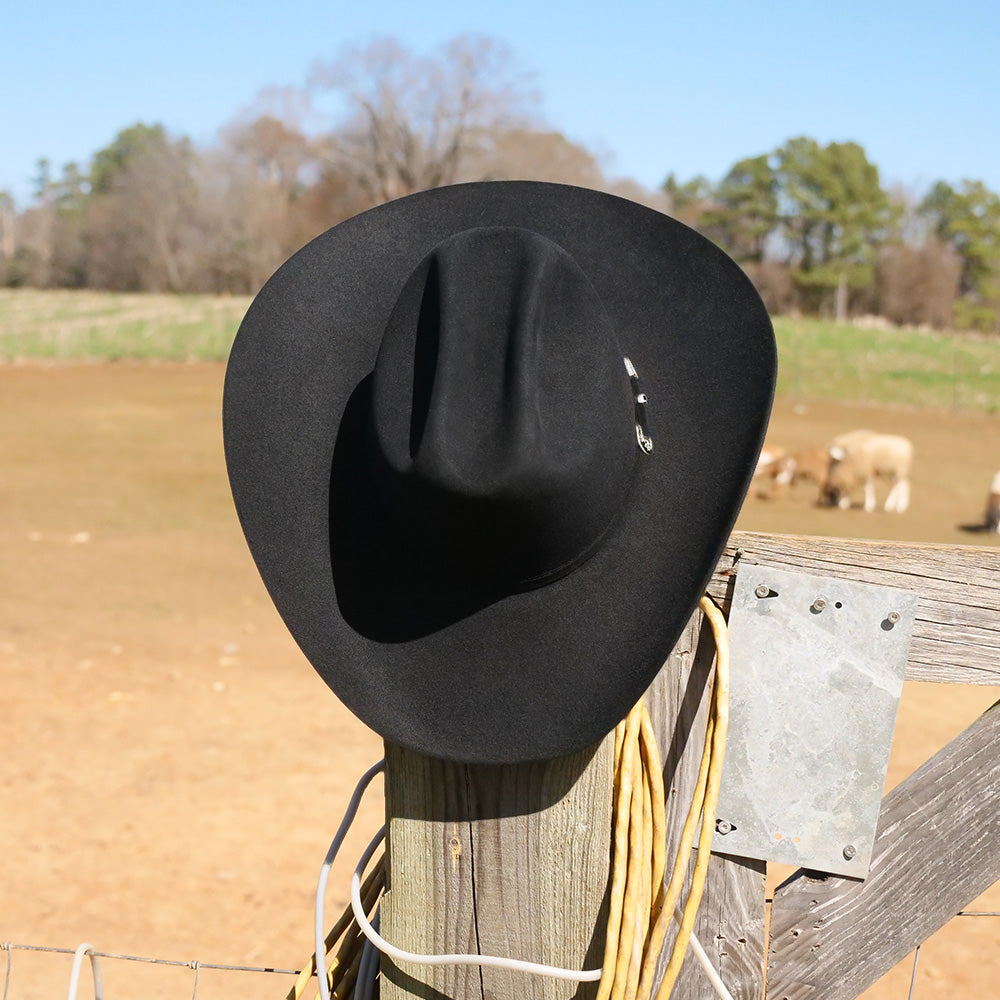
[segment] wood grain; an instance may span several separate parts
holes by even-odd
[[[781,569],[910,590],[918,595],[916,618],[906,672],[908,680],[1000,685],[1000,549],[968,546],[950,546],[743,532],[734,532],[716,569],[709,590],[718,600],[727,601],[732,576],[741,561],[763,564]]]
[[[869,877],[863,882],[835,876],[819,877],[801,870],[776,891],[771,913],[767,995],[774,1000],[852,1000],[1000,877],[1000,702],[887,796],[882,805]]]
[[[598,968],[602,961],[610,851],[613,737],[609,736],[595,748],[547,763],[511,766],[453,765],[386,745],[386,790],[389,831],[389,888],[382,905],[382,934],[405,950],[428,953],[458,952],[499,955],[575,969]],[[549,1000],[593,997],[597,984],[579,984],[501,970],[466,966],[397,966],[383,957],[383,1000],[407,997],[512,1000],[528,996]]]

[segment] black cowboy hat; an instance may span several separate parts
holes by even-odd
[[[773,334],[765,308],[740,268],[709,241],[665,215],[617,197],[575,187],[529,182],[489,182],[439,188],[382,205],[336,226],[293,255],[259,292],[240,327],[225,374],[224,429],[227,464],[238,514],[263,580],[294,638],[325,681],[357,716],[386,738],[435,757],[493,764],[546,759],[580,750],[611,730],[650,684],[692,612],[728,537],[749,483],[766,427],[777,369]]]

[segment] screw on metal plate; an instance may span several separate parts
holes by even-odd
[[[816,598],[810,607],[810,611],[816,614],[821,613],[826,607],[827,603],[825,599],[820,597],[821,598]]]
[[[887,614],[885,619],[881,624],[882,631],[891,631],[896,624],[900,622],[901,618],[900,614],[896,611],[892,611]]]
[[[767,597],[770,593],[770,588],[765,584],[759,584],[755,589],[754,593],[757,598],[763,598]]]
[[[855,846],[851,844],[849,844],[844,847],[843,851],[843,855],[846,860],[850,861],[855,857],[857,852]]]
[[[724,819],[717,819],[716,824],[716,831],[721,835],[727,835],[734,829],[733,825]]]

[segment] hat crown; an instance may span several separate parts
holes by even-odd
[[[429,560],[427,568],[509,592],[538,586],[568,573],[592,553],[615,522],[630,483],[635,460],[634,403],[619,344],[600,298],[571,256],[551,240],[522,228],[493,227],[465,230],[440,243],[408,276],[386,326],[374,371],[371,422],[374,441],[372,471],[377,494],[395,533]]]

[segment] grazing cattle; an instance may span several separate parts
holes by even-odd
[[[827,503],[847,510],[851,503],[850,493],[858,488],[864,491],[864,510],[871,511],[876,508],[875,479],[886,479],[892,486],[883,506],[886,511],[901,513],[907,509],[910,495],[909,478],[914,446],[910,440],[898,435],[879,434],[868,430],[858,430],[841,435],[834,439],[827,448],[831,461],[822,494]]]
[[[991,483],[987,500],[986,517],[986,525],[987,531],[994,533],[1000,532],[1000,470],[994,476]]]
[[[787,488],[793,488],[800,482],[807,481],[815,483],[818,487],[822,487],[826,481],[831,459],[827,449],[809,448],[786,454],[774,461],[764,472],[773,482],[767,495],[772,498],[781,495]]]

